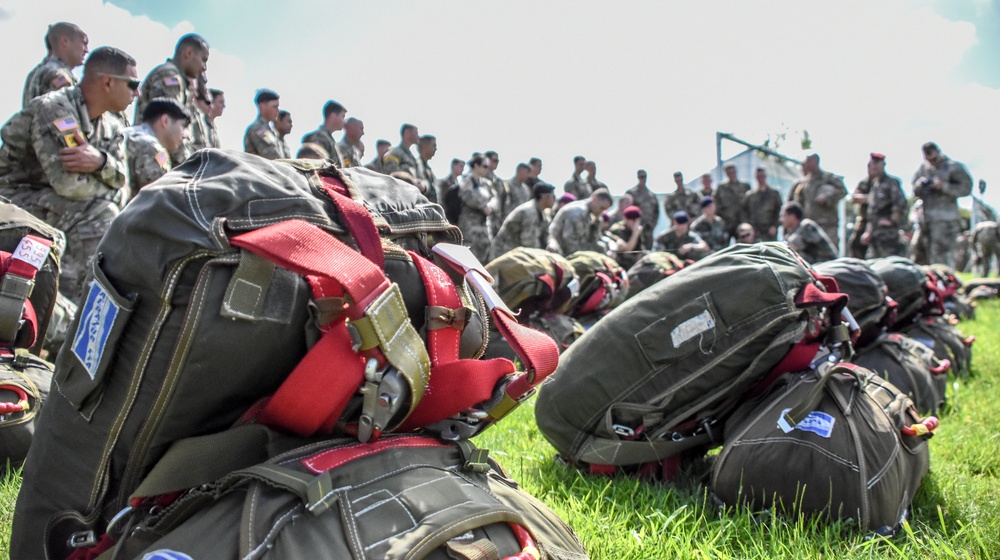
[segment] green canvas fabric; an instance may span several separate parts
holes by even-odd
[[[945,401],[947,382],[947,370],[932,374],[931,368],[940,368],[941,364],[930,348],[904,335],[897,333],[884,333],[869,345],[858,350],[851,362],[863,367],[888,380],[913,400],[918,411],[928,414],[936,414]]]
[[[518,247],[490,261],[485,268],[494,279],[494,288],[508,307],[515,312],[521,312],[519,319],[523,322],[537,313],[547,313],[557,309],[570,299],[579,282],[572,264],[563,256],[546,250],[528,247]]]
[[[24,391],[27,396],[28,407],[24,410],[0,415],[0,466],[8,462],[11,469],[16,469],[22,465],[32,441],[38,415],[48,397],[52,376],[52,364],[22,350],[13,355],[0,357],[0,403],[19,403],[18,395],[9,387],[17,387]]]
[[[627,272],[629,280],[629,289],[628,298],[631,298],[650,286],[683,268],[686,264],[680,258],[669,252],[650,252],[638,260]]]

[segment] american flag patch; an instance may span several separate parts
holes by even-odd
[[[154,159],[160,166],[165,168],[169,158],[168,154],[164,150],[160,150],[156,155]]]
[[[167,86],[180,86],[180,81],[177,76],[168,76],[163,79],[163,83]]]
[[[71,116],[67,116],[57,120],[53,122],[53,124],[59,132],[65,132],[79,128],[75,119],[75,118]]]
[[[69,80],[65,76],[60,74],[55,78],[51,81],[51,85],[55,88],[61,88],[66,86],[70,84]]]

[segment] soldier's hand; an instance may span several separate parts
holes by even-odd
[[[821,205],[825,205],[827,200],[825,195],[818,195],[816,198],[816,202]]]
[[[101,151],[89,144],[78,130],[74,134],[77,145],[76,147],[68,147],[60,149],[59,155],[60,161],[66,171],[73,173],[89,173],[94,172],[102,168],[105,163],[105,156]]]
[[[866,246],[870,244],[871,237],[871,233],[866,231],[862,236],[860,240],[861,244]]]

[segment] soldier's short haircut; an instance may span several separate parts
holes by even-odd
[[[766,169],[763,167],[757,167],[755,171],[758,172],[765,172],[766,174]]]
[[[463,160],[462,160],[458,158],[453,158],[451,161],[451,165],[462,164],[464,167],[465,163]]]
[[[174,57],[179,58],[183,50],[189,48],[193,48],[199,51],[209,51],[209,44],[201,36],[191,33],[193,34],[187,34],[181,37],[178,42],[175,49]]]
[[[798,202],[794,201],[790,201],[785,204],[782,209],[782,213],[790,214],[796,216],[797,219],[801,221],[804,215],[802,207]]]
[[[100,74],[101,73],[122,75],[126,72],[129,66],[135,66],[136,62],[134,58],[123,51],[113,47],[99,47],[90,53],[84,65],[84,76]]]
[[[296,155],[296,158],[303,159],[319,159],[321,160],[329,158],[329,152],[319,144],[310,142],[302,144]]]
[[[286,110],[279,110],[277,117],[278,120],[283,120],[288,117],[290,117],[290,112]]]
[[[541,159],[536,157],[533,157],[529,159],[529,164],[533,166],[534,165],[543,163]]]
[[[614,204],[613,198],[607,189],[601,188],[594,191],[591,195],[593,199],[606,202],[610,204]]]
[[[376,148],[383,146],[389,146],[392,144],[388,141],[383,139],[379,139],[376,143]]]
[[[480,153],[475,153],[470,159],[468,163],[469,167],[472,168],[476,167],[478,165],[484,165],[486,161],[486,157]]]
[[[931,151],[940,151],[939,147],[933,142],[928,142],[922,145],[922,150],[925,154]]]
[[[211,95],[213,99],[224,95],[224,91],[219,89],[211,88],[208,90]]]
[[[329,118],[331,115],[346,112],[346,110],[343,105],[335,101],[329,100],[331,101],[327,101],[323,108],[323,114],[324,120]]]
[[[730,162],[731,163],[726,163],[723,168],[726,169],[736,169],[736,165],[735,164]]]
[[[84,35],[83,30],[75,24],[64,22],[59,22],[49,26],[46,34],[44,38],[45,45],[47,50],[51,51],[53,46],[63,37],[74,39]]]
[[[353,117],[349,117],[345,122],[346,125],[349,125],[362,124],[362,122],[360,119]]]
[[[436,141],[436,137],[432,135],[422,135],[418,140],[418,144],[421,146],[428,144],[428,143]]]
[[[499,158],[498,154],[496,151],[490,150],[485,152],[484,151],[484,156],[490,159],[498,160]]]
[[[575,164],[582,161],[586,161],[585,157],[580,155],[578,155],[573,158],[573,163]]]
[[[190,123],[191,117],[185,108],[175,99],[163,97],[158,97],[153,99],[144,107],[142,115],[142,122],[147,123],[159,119],[162,115],[166,115],[177,120],[184,120]]]
[[[400,131],[400,135],[401,137],[405,135],[409,130],[414,130],[414,131],[418,128],[414,125],[406,123],[405,123],[401,126]]]
[[[516,167],[517,172],[518,171],[522,169],[527,170],[525,171],[530,171],[530,165],[527,164],[522,162],[523,163],[519,163]]]
[[[814,160],[817,165],[820,163],[820,157],[818,154],[814,153],[809,155],[806,158],[806,160]]]

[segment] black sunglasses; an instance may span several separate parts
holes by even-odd
[[[130,76],[118,75],[117,74],[103,73],[102,75],[109,77],[126,81],[129,88],[134,91],[138,91],[141,81]]]

